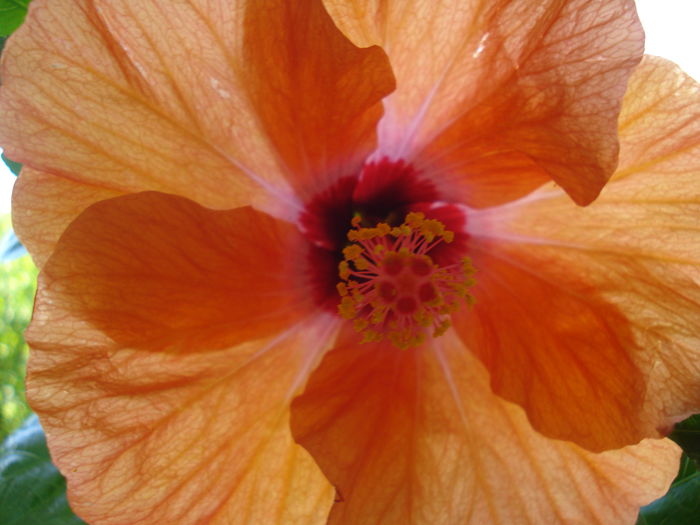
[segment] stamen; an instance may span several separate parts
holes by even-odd
[[[425,218],[423,213],[407,213],[404,223],[393,228],[384,222],[370,228],[360,226],[360,216],[352,220],[353,227],[346,236],[352,243],[343,250],[344,259],[339,266],[340,281],[337,286],[340,297],[339,312],[344,318],[354,320],[354,329],[364,334],[363,342],[390,340],[395,346],[404,349],[422,344],[429,335],[436,337],[444,334],[450,325],[449,316],[458,309],[462,303],[473,304],[474,300],[467,289],[475,283],[472,277],[474,270],[468,257],[462,258],[458,263],[439,267],[427,253],[442,242],[449,243],[454,239],[454,233],[446,230],[440,221]]]

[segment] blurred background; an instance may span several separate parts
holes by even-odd
[[[29,414],[29,410],[25,402],[23,381],[27,350],[22,334],[30,318],[36,279],[36,269],[27,255],[0,263],[0,441],[9,433],[20,425]],[[0,220],[0,228],[5,239],[10,226],[10,216],[6,212]]]

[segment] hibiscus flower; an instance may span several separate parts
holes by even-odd
[[[10,157],[25,164],[14,194],[14,226],[41,270],[29,342],[28,396],[44,427],[53,459],[67,479],[70,504],[89,524],[277,523],[401,524],[508,523],[633,523],[639,507],[664,494],[677,470],[678,448],[664,437],[676,421],[699,409],[700,236],[696,218],[700,203],[700,91],[693,81],[663,59],[642,56],[643,35],[631,0],[314,1],[178,0],[33,0],[26,23],[8,42],[1,69],[0,140]]]

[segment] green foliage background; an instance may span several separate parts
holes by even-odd
[[[14,260],[0,263],[0,441],[19,426],[31,412],[25,401],[24,381],[27,353],[27,346],[23,337],[23,332],[31,317],[32,307],[36,284],[37,271],[29,256],[24,256]],[[0,218],[0,237],[4,236],[10,228],[10,216],[6,215]]]
[[[26,15],[28,5],[30,0],[2,0],[0,3],[0,36],[6,36],[12,33],[23,21]]]

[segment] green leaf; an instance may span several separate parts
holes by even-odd
[[[681,465],[678,473],[676,478],[673,483],[674,485],[693,475],[698,472],[698,469],[695,462],[685,454],[683,454],[681,460]]]
[[[16,431],[5,439],[0,448],[0,522],[4,525],[77,525],[85,523],[74,515],[68,505],[65,492],[66,486],[65,480],[51,462],[43,433],[36,416],[32,416]]]
[[[0,0],[0,36],[8,36],[21,25],[25,18],[30,0]]]
[[[22,167],[22,164],[11,160],[3,153],[0,156],[0,157],[14,175],[18,176]]]
[[[689,417],[676,425],[669,437],[677,443],[684,450],[678,474],[667,494],[661,498],[642,508],[638,518],[637,525],[697,525],[700,521],[700,414]]]
[[[681,446],[686,454],[698,464],[700,464],[700,415],[694,415],[676,425],[669,437],[674,440],[677,444]]]
[[[697,525],[700,519],[700,472],[696,471],[688,477],[674,483],[668,493],[662,498],[642,508],[636,525]]]

